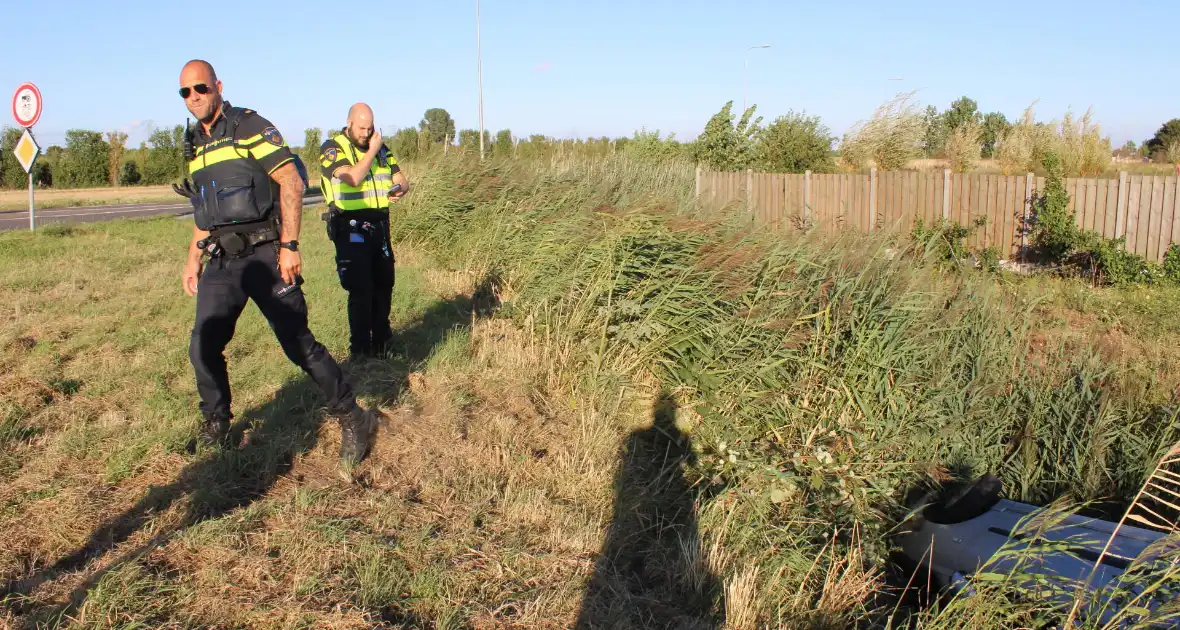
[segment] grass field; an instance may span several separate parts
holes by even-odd
[[[81,189],[52,189],[34,188],[34,208],[46,208],[133,203],[166,202],[185,201],[173,191],[170,186],[143,186],[141,187],[112,187]],[[28,189],[20,190],[0,190],[0,211],[21,210],[28,210]]]
[[[997,277],[936,267],[915,243],[890,260],[883,237],[850,234],[834,244],[810,235],[784,237],[694,212],[691,172],[612,161],[559,172],[505,164],[450,163],[407,167],[416,189],[395,217],[398,264],[394,317],[403,350],[393,358],[345,367],[363,399],[389,413],[372,457],[349,477],[334,465],[339,429],[320,420],[318,394],[281,351],[256,309],[248,306],[227,353],[243,444],[235,450],[189,453],[197,413],[187,346],[194,305],[178,281],[190,226],[170,219],[113,222],[0,235],[0,530],[0,582],[11,580],[0,618],[16,627],[312,627],[555,628],[578,627],[785,628],[898,627],[886,553],[905,488],[970,470],[997,472],[1018,501],[1099,501],[1098,508],[1117,514],[1180,429],[1171,406],[1180,376],[1180,292],[1170,289],[1094,290],[1073,281]],[[302,239],[312,329],[337,357],[346,351],[345,304],[316,208],[307,208]],[[1027,627],[1038,605],[1000,593],[914,616],[916,628]]]

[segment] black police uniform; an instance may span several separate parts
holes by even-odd
[[[301,276],[293,286],[284,283],[278,267],[280,207],[279,188],[269,175],[291,160],[301,166],[279,132],[268,120],[250,109],[232,107],[226,102],[207,135],[201,125],[193,127],[190,167],[192,201],[196,226],[211,233],[203,247],[209,258],[198,284],[196,315],[190,346],[190,358],[195,369],[201,411],[208,423],[216,423],[215,436],[229,426],[231,397],[224,350],[234,333],[237,320],[248,300],[253,300],[270,325],[287,357],[312,378],[327,400],[328,413],[341,421],[343,435],[341,456],[364,457],[359,451],[367,451],[367,437],[375,428],[375,418],[359,406],[336,361],[310,331]]]
[[[395,284],[395,259],[392,249],[388,209],[359,209],[342,211],[330,206],[327,216],[329,237],[335,245],[338,278],[342,288],[348,293],[347,309],[350,332],[350,354],[355,357],[382,355],[392,350],[393,332],[390,323],[392,295]],[[322,181],[330,182],[338,168],[351,166],[359,161],[361,152],[343,132],[321,144],[320,152]],[[383,146],[372,163],[390,169],[389,176],[400,172],[400,167]]]

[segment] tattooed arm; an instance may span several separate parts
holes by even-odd
[[[298,240],[302,215],[302,200],[305,186],[293,161],[288,161],[270,174],[280,187],[279,200],[281,219],[280,228],[280,242],[284,242]],[[296,278],[301,272],[301,257],[299,252],[284,248],[279,248],[279,269],[284,282],[289,285],[296,283]]]
[[[302,212],[302,200],[305,189],[304,184],[293,162],[287,162],[271,173],[271,177],[280,185],[280,207],[281,217],[280,240],[285,241],[297,240],[300,232]]]

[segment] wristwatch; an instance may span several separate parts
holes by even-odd
[[[289,249],[293,251],[298,251],[298,240],[291,240],[293,241],[280,242],[278,247]]]

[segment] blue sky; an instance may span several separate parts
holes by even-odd
[[[731,5],[693,0],[567,1],[481,0],[481,24],[485,128],[570,137],[622,136],[642,127],[690,140],[728,99],[742,107],[745,48],[761,43],[772,47],[749,52],[749,99],[768,121],[791,109],[819,115],[837,137],[895,93],[917,89],[917,101],[944,109],[959,95],[973,97],[984,111],[999,110],[1013,120],[1036,98],[1038,120],[1059,119],[1070,106],[1078,116],[1089,106],[1115,144],[1148,139],[1165,120],[1180,116],[1180,85],[1171,31],[1180,16],[1180,1],[1138,0],[1128,3],[996,1],[986,3],[868,2],[734,1]],[[352,102],[369,102],[383,131],[416,124],[427,107],[446,107],[461,128],[478,126],[474,0],[406,3],[242,2],[195,4],[72,1],[25,4],[5,10],[5,51],[0,76],[6,104],[21,81],[35,81],[45,97],[43,116],[34,131],[42,147],[63,142],[66,129],[127,130],[136,146],[150,125],[182,124],[188,113],[176,92],[179,69],[191,57],[212,61],[231,103],[252,107],[273,121],[293,144],[302,144],[303,128],[341,126]],[[6,105],[3,124],[14,124]]]

